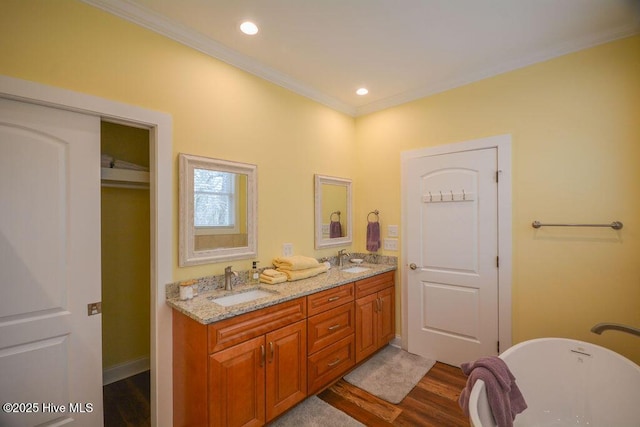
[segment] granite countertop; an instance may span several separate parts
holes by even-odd
[[[263,283],[255,284],[245,284],[235,285],[233,291],[227,291],[219,289],[199,293],[196,297],[190,300],[183,301],[176,297],[166,299],[168,305],[186,315],[203,324],[207,324],[304,296],[390,271],[396,270],[397,266],[388,264],[369,264],[365,263],[359,265],[370,269],[359,273],[348,273],[337,267],[333,267],[327,272],[311,278],[290,282],[286,282],[273,285]],[[248,291],[258,289],[273,293],[273,296],[268,296],[248,302],[226,307],[214,303],[210,299]],[[348,265],[343,268],[353,267]]]

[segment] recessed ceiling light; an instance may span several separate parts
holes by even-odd
[[[257,25],[252,22],[248,21],[244,21],[240,26],[240,30],[244,33],[248,35],[253,35],[257,34],[259,30],[257,26]]]
[[[357,89],[356,93],[361,96],[366,95],[367,95],[369,91],[365,88],[364,87],[362,88]]]

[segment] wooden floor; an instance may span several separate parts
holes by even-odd
[[[470,426],[468,418],[464,415],[457,402],[460,394],[466,383],[466,377],[459,368],[438,362],[402,401],[396,405],[391,404],[353,386],[345,381],[341,380],[328,389],[318,395],[321,399],[348,414],[353,418],[368,426],[434,426],[441,427]]]
[[[110,384],[103,387],[104,421],[104,427],[150,427],[150,372],[146,371],[128,378]]]
[[[458,405],[457,400],[466,383],[466,378],[459,368],[437,362],[434,366],[402,401],[396,405],[384,401],[342,380],[318,395],[323,400],[354,418],[367,426],[406,426],[469,427],[469,422]],[[111,384],[104,387],[104,427],[150,427],[150,401],[149,371],[131,377]]]

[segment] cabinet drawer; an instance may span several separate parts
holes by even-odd
[[[355,323],[355,314],[353,301],[340,306],[317,315],[308,318],[308,323],[307,327],[308,333],[308,354],[311,354],[327,346],[336,342],[345,337],[353,334],[355,330],[354,321]]]
[[[343,339],[332,345],[308,357],[308,395],[315,394],[323,388],[339,378],[343,374],[355,365],[354,339],[353,335]]]
[[[208,325],[208,352],[211,353],[224,349],[236,344],[269,332],[279,328],[306,318],[306,298],[302,297],[297,299],[281,303],[252,312],[237,316]]]
[[[311,316],[341,305],[354,300],[354,282],[334,288],[330,289],[311,295],[307,297],[308,315]]]
[[[356,289],[356,298],[360,298],[362,297],[389,287],[394,286],[394,271],[390,271],[385,273],[362,280],[356,281],[355,285]]]

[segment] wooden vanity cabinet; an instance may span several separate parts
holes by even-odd
[[[173,352],[174,426],[262,426],[305,399],[330,385],[359,363],[388,343],[395,336],[394,319],[394,271],[375,276],[209,324],[204,325],[176,310],[173,311]]]
[[[308,337],[307,349],[308,353],[308,394],[311,395],[316,393],[339,378],[346,372],[355,365],[355,354],[354,339],[355,327],[354,294],[354,282],[314,294],[307,297],[307,304],[309,308],[309,315],[307,323]]]
[[[395,337],[395,303],[394,272],[392,271],[355,282],[355,320],[356,324],[355,341],[355,348],[356,364],[368,357],[384,346]]]
[[[208,325],[203,325],[179,312],[173,312],[174,344],[174,426],[261,426],[301,401],[307,396],[306,319],[306,298],[299,298],[252,312],[240,315]]]
[[[306,341],[306,324],[304,320],[210,355],[209,360],[209,400],[210,426],[261,426],[306,398],[306,359],[303,354]]]

